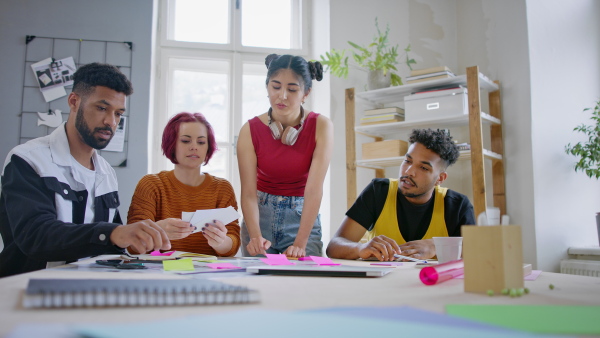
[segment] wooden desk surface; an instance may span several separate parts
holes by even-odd
[[[385,277],[373,278],[262,276],[228,277],[226,272],[217,279],[230,284],[245,286],[259,290],[261,294],[261,302],[257,304],[241,305],[167,307],[147,307],[63,309],[24,309],[21,304],[23,292],[30,278],[111,278],[119,279],[148,278],[187,278],[179,275],[99,272],[56,269],[44,270],[0,279],[0,337],[4,337],[20,323],[126,323],[139,320],[165,319],[191,315],[254,309],[279,310],[297,310],[349,306],[399,306],[406,305],[443,314],[445,304],[553,304],[576,305],[600,305],[600,278],[543,272],[535,281],[526,281],[525,286],[530,289],[530,294],[517,298],[499,295],[491,296],[463,292],[463,279],[453,279],[434,286],[427,286],[421,283],[418,277],[419,269],[410,263],[395,269]],[[371,262],[334,260],[347,265],[367,265]],[[556,287],[551,291],[548,284],[552,284]]]

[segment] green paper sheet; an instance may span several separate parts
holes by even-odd
[[[506,327],[516,329],[539,333],[593,335],[600,334],[600,306],[534,305],[466,305],[453,304],[445,306],[447,314]]]
[[[163,267],[165,271],[192,271],[196,270],[194,268],[192,259],[188,258],[188,259],[171,260],[167,260],[163,261]]]

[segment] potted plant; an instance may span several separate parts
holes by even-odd
[[[584,142],[579,142],[572,146],[569,142],[565,148],[566,152],[579,158],[578,162],[575,165],[575,171],[584,171],[588,177],[599,179],[600,177],[600,99],[596,104],[592,113],[592,125],[586,125],[582,124],[572,130],[583,133],[587,136],[587,140]],[[596,219],[599,241],[600,244],[600,212],[596,214]],[[584,112],[592,108],[584,108]]]
[[[368,72],[368,88],[369,90],[387,87],[391,85],[402,85],[402,81],[400,76],[396,74],[398,61],[398,45],[390,46],[388,38],[389,32],[389,24],[387,25],[386,30],[382,32],[379,27],[377,17],[375,23],[377,33],[370,44],[366,46],[361,46],[348,40],[348,44],[353,48],[350,52],[357,68]],[[339,50],[334,49],[320,56],[320,62],[334,75],[343,78],[347,78],[350,66],[349,57],[345,55],[347,50]],[[412,70],[411,64],[417,64],[414,59],[409,58],[410,44],[404,49],[405,55],[405,59],[402,63],[407,65]]]

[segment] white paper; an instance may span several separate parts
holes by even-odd
[[[125,133],[126,123],[126,116],[122,116],[118,126],[113,137],[107,146],[102,151],[122,152],[124,148]]]
[[[31,65],[33,73],[35,77],[46,102],[49,102],[61,97],[67,95],[64,86],[73,84],[73,74],[76,70],[75,64],[72,57],[68,57],[60,60],[53,61],[53,58],[48,58]]]
[[[181,218],[183,221],[190,222],[195,213],[196,212],[182,212],[182,216]]]
[[[205,223],[213,223],[213,220],[217,220],[222,222],[226,225],[240,218],[242,216],[231,206],[225,208],[210,209],[202,210],[198,210],[195,212],[182,212],[182,220],[187,221],[198,228],[192,233],[200,232]]]
[[[55,110],[47,112],[48,113],[37,112],[38,115],[37,126],[44,125],[54,128],[58,127],[63,121],[62,115],[62,111],[58,109],[55,109]]]
[[[42,91],[42,93],[46,102],[49,102],[59,98],[67,95],[66,91],[65,91],[64,87],[57,87]]]

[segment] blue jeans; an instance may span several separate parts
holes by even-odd
[[[271,242],[271,246],[266,252],[272,254],[282,253],[293,244],[299,229],[304,201],[304,197],[286,196],[282,196],[272,195],[264,192],[258,191],[259,226],[263,237]],[[322,235],[321,228],[320,215],[318,215],[313,225],[306,247],[306,256],[322,256],[322,250],[323,244],[321,240]],[[250,240],[249,235],[245,221],[242,221],[241,233],[242,245],[242,252],[244,256],[250,256],[246,247]]]

